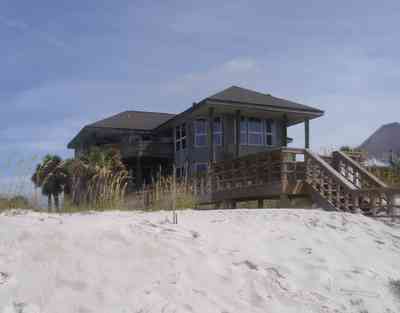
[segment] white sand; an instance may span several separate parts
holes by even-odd
[[[66,312],[89,313],[202,312],[240,312],[319,312],[400,313],[400,298],[390,289],[389,278],[400,279],[400,230],[362,216],[309,210],[229,210],[223,211],[191,211],[179,212],[179,225],[173,225],[165,218],[171,219],[171,213],[112,212],[91,214],[57,215],[30,213],[20,215],[0,214],[0,313],[59,313]]]

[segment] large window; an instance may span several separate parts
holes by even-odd
[[[186,135],[186,125],[185,123],[181,125],[180,125],[175,128],[175,150],[177,151],[186,149],[187,144]]]
[[[195,122],[195,128],[194,126],[195,134],[195,146],[201,147],[202,146],[207,146],[208,142],[208,124],[209,124],[207,119],[197,119]],[[222,145],[223,137],[223,127],[222,120],[220,117],[216,117],[215,119],[214,117],[213,130],[213,139],[214,145]]]
[[[257,118],[249,117],[241,117],[240,128],[240,145],[273,146],[274,144],[273,137],[274,139],[274,125],[272,120],[265,120]],[[235,137],[235,143],[236,141],[236,136]],[[234,133],[236,134],[236,129]]]
[[[261,119],[255,118],[248,118],[248,144],[251,145],[263,145],[263,124]]]
[[[195,141],[195,146],[206,146],[207,144],[207,124],[208,124],[206,119],[197,119],[194,124],[195,136],[195,138],[194,143]]]

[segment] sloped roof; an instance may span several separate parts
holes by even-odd
[[[205,99],[206,100],[210,100],[229,103],[239,103],[266,106],[277,108],[296,110],[306,111],[317,112],[323,113],[324,112],[316,108],[291,101],[279,98],[266,94],[254,91],[240,87],[236,86],[232,86]]]
[[[271,109],[275,111],[289,112],[294,111],[301,111],[301,113],[308,115],[312,118],[315,118],[323,115],[324,111],[316,108],[291,101],[271,96],[271,95],[258,92],[236,86],[232,86],[204,99],[190,107],[186,110],[172,118],[171,122],[188,114],[201,107],[209,102],[218,102],[222,105],[249,105],[266,110]],[[158,127],[161,128],[169,125],[171,121],[167,121]]]
[[[152,130],[161,124],[165,122],[175,116],[175,114],[153,112],[131,111],[126,111],[115,115],[96,122],[88,125],[85,127],[106,128],[120,129],[143,130]]]
[[[84,137],[84,134],[99,128],[113,130],[124,130],[128,131],[132,130],[141,131],[150,131],[154,129],[165,122],[169,120],[175,116],[175,114],[154,112],[132,111],[126,111],[121,113],[120,113],[88,125],[84,126],[81,130],[68,144],[68,148],[74,148],[79,141]]]

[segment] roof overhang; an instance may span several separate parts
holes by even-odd
[[[194,117],[202,117],[207,116],[210,108],[214,108],[214,115],[223,114],[235,114],[236,111],[240,110],[242,115],[257,116],[261,118],[269,118],[282,120],[285,119],[289,127],[303,122],[307,120],[311,120],[320,117],[324,115],[324,111],[316,109],[311,110],[295,109],[255,104],[234,102],[221,101],[213,99],[207,99],[195,105],[161,125],[157,129],[161,130],[169,127],[173,127],[179,123],[190,115]]]

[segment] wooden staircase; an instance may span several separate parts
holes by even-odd
[[[235,207],[234,203],[243,201],[258,200],[260,204],[265,199],[279,199],[311,196],[315,204],[324,209],[347,212],[355,212],[375,216],[393,216],[399,206],[396,199],[400,202],[400,189],[391,188],[369,172],[358,162],[338,150],[328,157],[319,156],[306,149],[281,147],[258,153],[246,155],[238,158],[211,163],[209,171],[206,176],[195,179],[194,190],[199,204],[225,204]]]
[[[396,201],[397,196],[400,196],[400,190],[388,187],[386,184],[370,173],[357,162],[342,152],[336,151],[333,153],[331,158],[323,158],[305,149],[306,176],[305,180],[310,194],[316,204],[326,209],[347,212],[357,212],[375,216],[384,214],[387,216],[394,216],[396,210],[395,209],[399,207]]]

